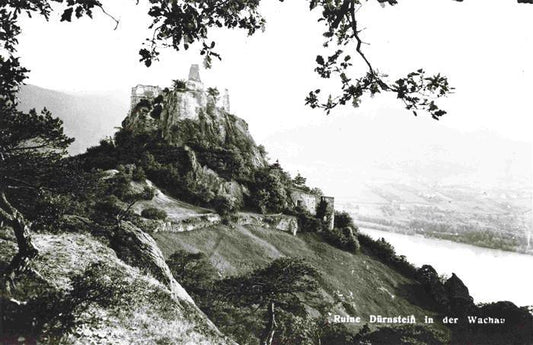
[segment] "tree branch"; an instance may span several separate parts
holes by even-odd
[[[355,2],[351,2],[349,13],[350,19],[349,17],[349,22],[353,31],[353,37],[356,39],[357,43],[356,50],[359,55],[360,55],[367,65],[369,69],[371,74],[375,76],[376,74],[372,66],[361,49],[363,42],[359,36],[359,32],[357,26],[357,21],[355,17],[356,10],[355,7]]]
[[[109,14],[101,4],[98,6],[104,14],[110,18],[115,22],[115,26],[113,30],[117,30],[117,29],[119,25],[120,21],[116,19],[113,15]]]
[[[9,291],[10,287],[14,285],[14,280],[18,274],[22,273],[27,269],[30,262],[34,257],[38,255],[38,250],[33,244],[31,237],[30,224],[17,209],[10,204],[3,190],[0,193],[0,216],[8,225],[12,227],[18,244],[18,251],[2,275],[2,279],[4,283],[7,283],[5,288]]]

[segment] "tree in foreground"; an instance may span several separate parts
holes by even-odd
[[[300,259],[288,258],[280,258],[275,260],[265,268],[254,271],[244,276],[233,277],[225,279],[217,283],[219,294],[236,305],[246,307],[257,306],[256,309],[262,309],[267,311],[267,324],[260,338],[260,345],[271,345],[278,326],[276,310],[283,311],[295,315],[305,316],[306,312],[301,296],[308,296],[318,290],[319,273],[312,267]]]
[[[18,111],[8,104],[5,98],[0,100],[0,110],[2,115],[0,119],[0,222],[13,228],[18,246],[18,253],[14,256],[3,277],[11,286],[17,274],[25,270],[29,261],[39,253],[31,241],[31,224],[17,208],[10,201],[8,195],[15,199],[22,194],[24,190],[29,190],[38,195],[45,188],[47,179],[73,139],[67,137],[63,132],[61,121],[52,117],[46,109],[40,114],[34,111],[23,113]]]

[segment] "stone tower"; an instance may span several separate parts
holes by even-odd
[[[324,218],[324,220],[327,224],[329,230],[332,230],[334,227],[334,216],[335,212],[334,203],[334,197],[322,196],[320,197],[320,201],[326,204],[326,208]]]
[[[189,71],[189,75],[188,80],[196,81],[201,83],[201,81],[199,69],[199,65],[197,64],[192,64]]]
[[[197,64],[192,64],[190,68],[189,73],[188,79],[186,83],[188,88],[192,90],[202,90],[204,89],[203,84],[200,77],[200,72],[199,65]]]
[[[221,106],[225,111],[229,113],[230,111],[230,105],[229,90],[227,89],[225,89],[224,92],[222,99],[222,104]]]

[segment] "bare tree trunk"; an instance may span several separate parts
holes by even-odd
[[[269,321],[267,327],[264,332],[261,338],[260,344],[263,345],[271,345],[273,340],[273,338],[277,324],[275,320],[275,312],[274,308],[275,308],[274,302],[271,302],[269,306],[268,312],[269,314]]]
[[[0,222],[5,223],[12,227],[17,241],[19,251],[13,258],[9,265],[3,273],[3,279],[5,279],[12,285],[14,280],[17,275],[26,270],[29,263],[34,257],[38,255],[38,251],[32,242],[30,228],[30,224],[18,210],[10,204],[3,190],[0,194]]]

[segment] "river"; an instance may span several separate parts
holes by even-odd
[[[428,264],[434,267],[439,274],[444,274],[448,276],[453,272],[465,283],[476,303],[501,301],[505,300],[510,301],[519,306],[533,305],[533,255],[529,255],[479,247],[445,240],[426,238],[419,235],[413,236],[365,228],[360,228],[361,232],[369,235],[375,239],[382,237],[393,245],[398,255],[405,255],[409,262],[418,267]]]

